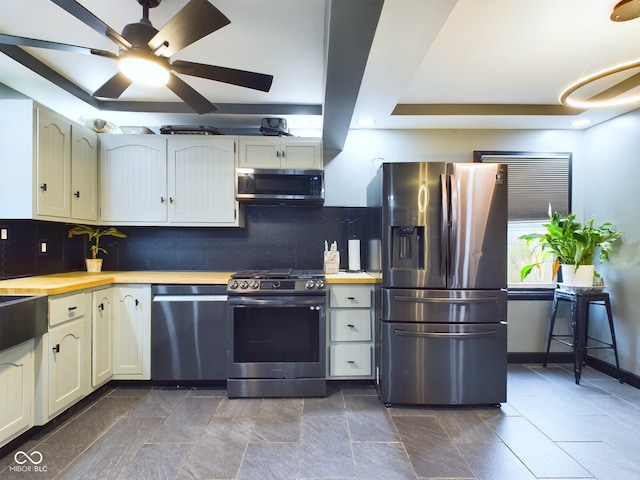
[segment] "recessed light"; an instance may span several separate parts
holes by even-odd
[[[375,120],[370,118],[363,118],[356,121],[356,124],[362,126],[370,126],[374,124],[375,124]]]

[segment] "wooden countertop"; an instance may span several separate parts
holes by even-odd
[[[84,289],[114,284],[218,284],[225,285],[228,281],[233,272],[197,272],[175,271],[109,271],[97,273],[90,273],[82,271],[17,278],[0,281],[0,294],[40,294],[51,295],[62,294]],[[376,283],[376,279],[366,273],[339,272],[341,273],[325,275],[327,284],[340,283]]]
[[[198,272],[146,271],[111,271],[96,273],[78,272],[65,273],[18,278],[0,281],[0,294],[38,294],[55,295],[83,289],[102,286],[116,283],[149,284],[226,284],[233,272]]]

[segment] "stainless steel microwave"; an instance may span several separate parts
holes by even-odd
[[[283,170],[267,169],[237,168],[236,173],[236,200],[251,204],[269,204],[274,205],[287,204],[323,205],[324,201],[324,178],[322,170]]]

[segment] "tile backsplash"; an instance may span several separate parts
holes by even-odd
[[[347,238],[364,238],[366,209],[359,207],[247,206],[245,212],[245,228],[148,227],[118,226],[129,238],[102,237],[101,244],[108,252],[104,257],[103,270],[228,271],[282,267],[322,269],[324,241],[337,241],[341,252],[341,268],[347,268]],[[9,238],[0,241],[0,275],[1,279],[78,270],[84,270],[84,259],[90,253],[86,235],[67,239],[68,224],[27,220],[0,220],[0,228],[7,228]],[[41,242],[46,242],[46,252],[41,252]]]

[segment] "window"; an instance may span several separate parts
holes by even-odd
[[[571,211],[571,153],[500,152],[496,151],[474,151],[474,162],[502,163],[507,165],[508,191],[508,238],[507,245],[508,267],[508,288],[552,288],[556,286],[551,276],[551,261],[547,262],[539,271],[535,269],[524,281],[520,281],[520,270],[523,266],[537,261],[534,255],[527,249],[524,241],[519,239],[521,235],[538,231],[545,233],[541,223],[547,223],[549,204],[564,217]]]

